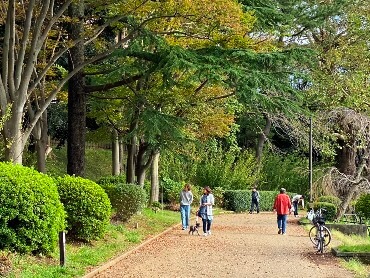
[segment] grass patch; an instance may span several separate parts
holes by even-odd
[[[355,273],[355,278],[366,278],[370,277],[368,276],[370,272],[370,266],[362,264],[362,263],[355,259],[351,259],[347,261],[341,259],[341,263],[343,267]]]
[[[351,246],[346,245],[342,245],[338,246],[338,250],[342,252],[359,252],[370,253],[370,244],[366,244],[364,245],[349,245]]]
[[[16,278],[43,278],[48,277],[59,278],[80,277],[92,270],[92,269],[121,254],[128,251],[138,245],[145,240],[165,230],[169,227],[180,222],[180,217],[177,212],[162,210],[155,213],[150,209],[144,209],[142,213],[134,216],[126,223],[113,223],[109,226],[109,230],[103,239],[87,244],[72,242],[67,242],[66,251],[66,267],[59,267],[59,252],[58,250],[49,257],[24,255],[14,254],[10,254],[9,258],[12,263],[13,269],[12,273],[6,277]]]
[[[366,245],[370,245],[370,237],[364,237],[356,235],[346,235],[338,231],[334,230],[333,229],[332,234],[335,238],[341,242],[341,246],[347,246]]]
[[[104,176],[109,176],[112,172],[111,163],[112,157],[111,150],[102,149],[96,148],[97,149],[87,148],[85,152],[86,165],[85,168],[85,178],[95,181]],[[54,148],[50,156],[47,160],[46,163],[47,174],[53,176],[64,176],[67,172],[67,152],[66,147],[63,147],[59,149]]]

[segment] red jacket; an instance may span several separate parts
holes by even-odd
[[[289,214],[291,207],[291,203],[290,198],[287,194],[283,193],[283,194],[281,193],[277,195],[275,199],[274,206],[273,208],[276,210],[277,214],[283,215],[284,214]]]

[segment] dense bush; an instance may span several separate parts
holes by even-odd
[[[333,204],[338,208],[341,203],[341,201],[338,197],[334,196],[324,195],[325,196],[320,196],[317,200],[317,202],[325,202]]]
[[[65,176],[56,178],[60,198],[64,206],[67,213],[67,224],[68,236],[72,237],[76,239],[89,241],[103,237],[109,223],[111,212],[111,205],[108,197],[104,190],[96,183],[90,180],[79,177]]]
[[[226,190],[244,190],[251,187],[259,178],[259,174],[256,170],[256,161],[254,155],[247,152],[240,153],[229,151],[225,151],[221,148],[214,148],[216,149],[207,156],[198,164],[194,183],[200,186],[206,186],[208,185],[215,188],[220,187]]]
[[[224,207],[224,196],[225,190],[223,188],[219,187],[215,187],[212,191],[213,194],[215,199],[215,206],[220,207],[220,208]]]
[[[325,202],[316,202],[313,204],[313,208],[315,211],[319,209],[320,208],[324,208],[327,210],[325,214],[324,215],[326,220],[329,221],[334,221],[336,217],[337,211],[337,206],[331,203]]]
[[[133,184],[127,184],[118,182],[120,183],[108,183],[101,185],[106,192],[116,213],[117,218],[122,221],[126,221],[130,219],[133,215],[142,210],[143,207],[145,207],[147,200],[147,195],[144,189],[137,185]]]
[[[179,199],[180,193],[183,188],[185,184],[184,182],[177,182],[169,178],[163,178],[160,184],[161,186],[161,193],[163,193],[163,202],[169,204],[173,205],[179,203]]]
[[[300,156],[296,154],[282,155],[271,153],[265,153],[262,162],[262,168],[261,172],[263,173],[259,182],[259,186],[260,190],[273,191],[278,190],[282,187],[286,188],[287,191],[294,192],[308,196],[309,192],[308,173],[308,159]]]
[[[251,190],[227,190],[224,194],[224,205],[225,209],[230,210],[237,212],[242,212],[250,210],[251,198]],[[273,207],[275,198],[280,193],[276,191],[259,191],[260,195],[260,211],[271,211]]]
[[[241,190],[226,190],[224,193],[224,209],[229,210],[237,212],[243,212],[248,210],[250,206],[251,195],[249,191]]]
[[[370,219],[370,194],[365,194],[361,196],[360,197],[357,201],[355,206],[356,212],[367,219]]]
[[[8,249],[20,252],[49,253],[55,250],[58,240],[58,233],[65,229],[65,213],[62,205],[59,199],[58,191],[53,179],[30,168],[25,167],[8,163],[0,163],[0,245],[0,249]]]

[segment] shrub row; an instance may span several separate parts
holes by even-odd
[[[336,217],[337,211],[337,205],[334,204],[329,202],[314,202],[313,207],[314,211],[318,210],[320,208],[324,208],[326,209],[326,213],[324,214],[326,222],[327,221],[334,221]]]
[[[48,253],[53,251],[56,246],[58,238],[58,232],[65,228],[65,214],[62,204],[59,199],[58,191],[53,179],[32,169],[9,163],[0,163],[0,249],[7,249],[20,252]]]
[[[117,219],[123,221],[127,221],[135,214],[143,208],[147,202],[147,195],[144,189],[139,186],[135,184],[129,184],[121,183],[120,179],[116,184],[113,179],[110,183],[105,183],[101,185],[107,194],[111,202],[112,206],[115,211]]]
[[[244,212],[250,210],[251,198],[251,190],[228,190],[224,192],[224,207],[225,209],[237,212]],[[278,191],[259,191],[260,197],[260,211],[270,211],[272,210],[275,198],[279,193]],[[286,193],[291,197],[296,194],[292,193]]]
[[[107,195],[99,185],[89,180],[76,177],[67,176],[54,179],[33,169],[9,163],[0,163],[0,248],[23,253],[40,253],[47,254],[53,252],[57,245],[59,231],[67,230],[69,238],[87,241],[101,237],[106,230],[111,214],[111,206]]]
[[[65,176],[56,178],[56,181],[61,202],[62,202],[67,213],[67,229],[69,237],[80,240],[89,241],[101,238],[104,234],[109,223],[111,212],[111,205],[108,196],[100,186],[94,182],[80,177]]]

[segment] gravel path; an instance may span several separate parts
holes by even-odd
[[[191,235],[177,227],[162,235],[128,254],[109,268],[93,276],[95,278],[132,277],[138,278],[157,277],[175,277],[182,278],[204,276],[217,278],[230,277],[242,278],[257,277],[269,278],[284,277],[346,278],[355,277],[352,273],[345,270],[339,266],[337,259],[328,252],[324,254],[316,254],[305,229],[298,225],[296,218],[289,215],[287,235],[277,235],[276,215],[272,213],[261,213],[259,214],[224,214],[215,216],[211,236],[203,236]]]

